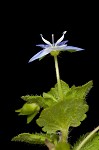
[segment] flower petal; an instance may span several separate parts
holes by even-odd
[[[64,31],[62,36],[61,37],[55,44],[55,46],[61,42],[64,38],[64,34],[65,35],[67,31]]]
[[[35,46],[37,46],[42,47],[40,48],[45,48],[49,47],[49,45],[43,44],[39,44]]]
[[[67,40],[65,41],[63,41],[56,45],[60,46],[65,44],[69,41]]]
[[[43,38],[43,35],[41,33],[41,37],[44,42],[49,45],[52,46],[52,44],[50,42]]]
[[[83,49],[78,47],[70,46],[66,46],[66,48],[65,46],[63,50],[72,51],[70,52],[75,51],[80,51],[85,49]]]
[[[30,62],[31,62],[44,56],[48,54],[53,50],[49,48],[45,48],[47,49],[42,50],[33,56],[29,61]]]

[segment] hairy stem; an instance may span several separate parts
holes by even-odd
[[[84,139],[77,148],[76,150],[80,150],[84,145],[93,135],[93,134],[99,130],[99,126],[97,127]]]
[[[60,76],[59,72],[58,61],[57,56],[54,56],[55,66],[56,71],[56,75],[58,87],[59,96],[62,101],[63,99],[62,88],[61,87]]]

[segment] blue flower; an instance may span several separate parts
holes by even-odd
[[[50,55],[56,56],[54,55],[58,55],[60,51],[67,51],[72,52],[84,50],[84,49],[72,46],[67,46],[67,42],[69,41],[65,40],[67,41],[62,41],[64,38],[65,33],[66,35],[66,31],[64,31],[61,37],[62,38],[59,38],[56,42],[55,44],[54,41],[54,36],[52,33],[52,43],[51,43],[45,39],[44,38],[42,34],[41,35],[42,40],[47,44],[43,44],[35,45],[40,47],[44,49],[42,50],[33,56],[29,61],[30,62],[35,61],[33,60],[39,59],[45,56],[50,53],[52,54]]]

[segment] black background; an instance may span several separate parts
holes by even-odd
[[[38,146],[30,145],[22,143],[17,143],[11,142],[11,138],[16,135],[23,132],[29,132],[31,133],[36,131],[39,132],[40,130],[33,121],[28,126],[26,123],[26,117],[20,117],[15,113],[15,109],[20,108],[24,102],[19,98],[23,95],[30,94],[37,94],[39,95],[50,90],[51,86],[52,88],[56,82],[54,63],[53,59],[49,54],[43,59],[41,61],[37,60],[31,63],[28,63],[28,60],[41,49],[35,46],[37,44],[43,43],[40,36],[41,32],[45,38],[51,41],[51,34],[54,33],[55,37],[55,41],[61,37],[63,31],[67,31],[64,39],[69,40],[68,45],[80,47],[86,49],[80,52],[74,53],[70,53],[66,52],[61,54],[58,58],[59,62],[60,72],[61,79],[68,83],[71,87],[74,83],[77,86],[82,85],[91,80],[93,80],[94,85],[87,97],[87,102],[89,105],[89,110],[87,113],[87,118],[82,122],[81,126],[70,130],[69,141],[73,144],[79,136],[94,129],[95,127],[99,125],[98,94],[98,48],[98,35],[99,31],[98,26],[98,13],[97,4],[93,3],[88,4],[84,3],[76,3],[64,1],[58,2],[57,1],[54,5],[51,1],[47,2],[41,2],[37,1],[34,3],[25,2],[23,3],[6,3],[2,5],[1,22],[1,84],[0,117],[0,149],[4,149],[7,145],[10,149],[23,147],[25,149],[45,149]]]

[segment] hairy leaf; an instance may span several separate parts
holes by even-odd
[[[31,144],[45,144],[45,141],[46,139],[49,140],[49,141],[55,143],[53,142],[57,141],[57,137],[58,139],[57,135],[55,135],[51,134],[51,135],[40,133],[34,133],[36,134],[32,133],[33,134],[27,133],[23,133],[19,134],[19,135],[12,138],[12,141],[23,142]]]
[[[68,129],[70,126],[75,127],[79,126],[81,122],[82,121],[86,118],[86,114],[85,114],[88,110],[88,105],[86,104],[85,97],[91,88],[92,86],[92,81],[90,81],[84,85],[82,86],[76,87],[74,86],[69,89],[68,85],[65,82],[61,81],[62,85],[62,88],[64,100],[63,101],[59,101],[55,104],[54,105],[47,108],[42,111],[40,116],[37,120],[37,124],[41,127],[43,127],[42,130],[48,133],[54,133],[58,130],[68,130]],[[50,92],[53,96],[54,93],[52,92],[53,90],[52,88],[52,91]],[[55,94],[54,96],[57,100],[56,95],[58,94]],[[57,87],[57,83],[55,87],[56,89]],[[66,87],[66,91],[65,89]]]
[[[26,101],[28,102],[26,103],[35,103],[39,105],[41,107],[45,107],[43,108],[47,107],[47,105],[45,99],[41,96],[39,96],[35,95],[37,96],[31,95],[25,95],[27,96],[22,96],[21,98]]]
[[[52,87],[49,92],[45,93],[44,91],[43,96],[46,100],[50,101],[49,106],[53,105],[53,103],[55,103],[59,101],[60,101],[60,99],[58,91],[58,84],[56,83],[53,89]],[[61,86],[63,94],[64,95],[68,94],[67,93],[70,89],[68,85],[68,84],[61,80]]]
[[[38,120],[37,118],[37,124],[42,127],[43,127],[43,131],[45,131],[49,133],[54,133],[58,130],[68,130],[66,129],[70,127],[70,126],[74,127],[79,126],[81,121],[82,121],[86,118],[86,114],[84,113],[86,113],[88,109],[88,105],[87,105],[81,101],[77,99],[69,99],[65,101],[62,101],[51,107],[47,108],[46,109],[42,111],[40,116]]]
[[[91,81],[89,81],[89,82],[81,86],[77,86],[77,88],[75,85],[71,87],[69,91],[66,95],[66,98],[73,98],[80,99],[78,98],[82,99],[85,99],[86,97],[86,96],[92,87],[93,86],[93,82]]]
[[[61,86],[64,100],[65,99],[66,99],[70,98],[68,99],[75,98],[77,99],[78,98],[82,99],[80,98],[85,99],[86,97],[86,96],[92,87],[93,86],[93,82],[91,81],[90,81],[87,83],[81,86],[77,86],[77,88],[74,84],[70,89],[69,86],[69,85],[63,81],[61,79]],[[51,106],[57,102],[61,101],[60,100],[59,94],[58,91],[58,84],[56,83],[53,89],[52,87],[49,92],[45,93],[44,91],[43,96],[43,97],[45,100],[48,106]]]

